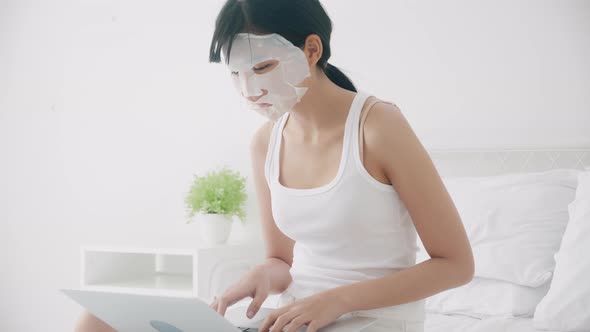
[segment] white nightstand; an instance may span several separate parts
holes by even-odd
[[[81,261],[80,285],[81,289],[102,291],[182,297],[198,297],[208,302],[212,301],[213,296],[221,294],[226,288],[236,281],[246,272],[254,266],[264,261],[264,245],[257,241],[252,243],[197,246],[193,248],[160,248],[105,246],[82,246],[80,254]]]

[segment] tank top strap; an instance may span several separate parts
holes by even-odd
[[[358,157],[362,165],[363,149],[363,135],[364,123],[366,119],[367,114],[375,104],[380,103],[385,103],[395,105],[396,107],[395,103],[377,98],[373,98],[369,103],[366,102],[369,98],[374,96],[368,93],[363,92],[363,96],[362,101],[356,110],[353,119],[354,128],[350,136],[351,141],[349,145],[351,150],[350,152],[353,157]],[[362,113],[362,110],[366,103],[366,109],[364,113]]]
[[[279,164],[280,152],[280,148],[282,143],[282,139],[283,129],[285,125],[288,115],[289,117],[289,112],[286,112],[278,118],[275,123],[274,128],[273,142],[274,142],[272,149],[272,157],[269,174],[271,175],[270,182],[274,182],[277,177]]]
[[[282,126],[288,113],[285,113],[274,122],[269,139],[265,162],[265,174],[267,182],[270,187],[271,183],[271,179],[273,179],[274,173],[275,163],[274,161],[278,143],[280,137],[278,137],[279,130]]]
[[[358,154],[359,134],[359,130],[360,118],[361,112],[367,100],[371,95],[367,92],[362,90],[358,90],[355,99],[353,106],[351,110],[349,125],[347,138],[348,154],[349,158],[348,159],[349,162],[354,162],[354,157]]]

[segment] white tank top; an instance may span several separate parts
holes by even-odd
[[[295,241],[293,252],[293,262],[290,271],[293,281],[279,297],[279,305],[291,300],[311,295],[324,290],[342,285],[384,276],[414,265],[418,248],[416,241],[417,234],[408,211],[392,185],[382,183],[372,177],[364,167],[359,156],[359,121],[362,108],[370,94],[360,90],[354,98],[346,119],[340,164],[335,178],[326,185],[307,189],[286,188],[279,181],[279,158],[283,129],[289,113],[285,113],[275,123],[272,130],[265,162],[265,176],[270,189],[272,213],[278,228],[286,235]],[[425,299],[414,302],[368,310],[355,311],[352,315],[423,321]]]

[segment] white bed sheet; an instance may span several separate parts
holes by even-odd
[[[538,330],[533,327],[532,317],[506,318],[482,318],[482,319],[460,315],[441,314],[428,312],[426,316],[424,332],[446,332],[450,331],[457,332],[537,332],[541,331],[548,332],[547,330]]]

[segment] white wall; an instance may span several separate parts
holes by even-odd
[[[57,292],[57,288],[78,286],[78,247],[82,244],[165,245],[195,241],[198,235],[185,232],[183,198],[193,175],[221,164],[229,165],[248,177],[248,226],[234,228],[232,239],[258,237],[257,210],[250,175],[248,144],[253,132],[265,119],[241,106],[221,65],[207,63],[213,22],[223,1],[32,1],[0,0],[0,263],[0,328],[12,331],[70,331],[81,308]],[[426,148],[590,146],[590,6],[588,1],[527,0],[523,1],[360,1],[322,0],[334,22],[331,63],[344,69],[359,87],[400,105]]]

